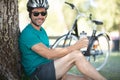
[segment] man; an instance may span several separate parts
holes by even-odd
[[[84,47],[87,47],[88,43],[87,37],[78,41],[73,45],[65,48],[60,48],[50,49],[49,46],[49,42],[48,37],[43,27],[41,26],[45,20],[47,16],[47,10],[49,6],[47,0],[29,0],[27,4],[27,9],[29,13],[29,18],[30,16],[31,21],[22,32],[19,39],[19,46],[21,51],[22,63],[23,66],[27,75],[31,77],[29,78],[32,80],[60,80],[58,79],[67,80],[92,80],[90,79],[97,80],[106,80],[103,76],[99,74],[96,70],[85,58],[79,50]],[[75,65],[76,65],[78,70],[86,76],[87,77],[83,77],[71,75],[67,75],[68,70],[69,70]]]

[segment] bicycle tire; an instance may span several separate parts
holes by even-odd
[[[109,39],[108,35],[104,34],[101,34],[97,35],[93,40],[92,38],[91,43],[89,47],[89,51],[91,55],[89,56],[87,57],[89,58],[87,58],[90,63],[95,67],[97,71],[101,70],[106,64],[108,60],[110,52],[110,48]]]
[[[99,34],[98,36],[96,36],[96,38],[91,41],[92,42],[91,45],[89,47],[90,48],[90,53],[92,51],[92,47],[94,43],[97,40],[98,42],[101,42],[101,37],[103,37],[106,40],[103,42],[102,43],[106,44],[104,42],[106,41],[107,49],[106,51],[108,52],[105,54],[104,55],[101,55],[100,56],[99,55],[97,57],[96,60],[99,60],[101,58],[102,59],[103,56],[103,59],[102,62],[100,63],[100,65],[98,65],[98,62],[93,61],[93,54],[90,55],[90,56],[86,56],[86,59],[96,68],[96,70],[98,70],[98,71],[101,70],[105,65],[107,63],[110,52],[109,39],[108,39],[108,36],[105,35],[103,34]],[[52,46],[52,48],[56,48],[56,47],[63,47],[61,45],[63,45],[64,41],[67,35],[66,34],[60,37],[56,41]],[[75,36],[74,34],[71,34],[71,36],[69,36],[67,40],[68,40],[67,44],[66,43],[64,47],[69,46],[75,43],[74,42],[76,42],[78,39],[77,36]],[[69,45],[68,44],[69,43],[69,39],[71,39],[72,38],[72,43],[69,44]],[[104,56],[106,57],[104,58]],[[97,67],[96,65],[98,65]],[[103,40],[102,41],[103,41]],[[101,43],[100,43],[101,44]]]
[[[67,34],[64,35],[58,38],[54,44],[53,43],[52,48],[61,47],[63,47],[63,44],[65,48],[66,47],[69,46],[73,44],[78,40],[77,36],[76,36],[73,34],[72,34],[69,36],[67,37],[67,36]],[[66,40],[66,43],[64,45],[65,38]],[[71,39],[72,42],[70,42]],[[66,37],[68,38],[66,39],[66,38]]]

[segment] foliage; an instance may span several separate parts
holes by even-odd
[[[92,13],[94,18],[99,20],[99,19],[103,21],[104,23],[104,29],[108,31],[115,30],[117,30],[120,25],[120,8],[119,10],[120,6],[120,1],[118,0],[108,0],[110,1],[104,0],[78,0],[80,1],[76,0],[67,0],[67,1],[72,3],[76,5],[78,8],[79,6],[79,10],[86,13]],[[62,11],[65,12],[69,11],[68,10],[68,9],[67,7],[63,7],[66,8]],[[64,13],[66,14],[64,14],[66,18],[68,18],[68,14]],[[68,13],[71,14],[70,10]],[[65,19],[68,20],[69,22],[69,19]],[[72,23],[70,22],[71,23],[66,23],[68,24]],[[74,14],[75,16],[75,13]]]
[[[70,27],[71,27],[76,16],[76,12],[69,7],[69,6],[63,3],[66,1],[72,3],[76,6],[78,7],[81,12],[89,14],[90,13],[94,14],[93,15],[93,19],[97,19],[102,21],[104,22],[104,26],[100,27],[100,29],[105,29],[103,30],[109,31],[118,30],[120,26],[120,0],[108,0],[110,1],[106,0],[48,0],[48,1],[50,5],[49,9],[48,10],[48,16],[44,24],[43,25],[49,34],[50,35],[54,36],[55,35],[60,35],[64,34],[64,31],[66,34],[66,30],[70,29]],[[25,27],[28,22],[29,22],[29,19],[25,19],[30,17],[28,17],[28,14],[26,10],[26,2],[28,1],[24,0],[18,0],[19,2],[20,21],[20,27]],[[25,22],[26,24],[24,24]]]

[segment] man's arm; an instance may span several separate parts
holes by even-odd
[[[40,43],[35,45],[32,47],[32,50],[39,54],[40,55],[48,59],[51,59],[58,58],[62,57],[71,52],[75,49],[71,47],[74,47],[72,46],[64,48],[59,48],[51,49],[47,48],[44,44]]]
[[[75,50],[77,50],[81,48],[86,47],[88,43],[88,40],[87,39],[83,39],[78,41],[73,45],[69,46],[70,47],[60,48],[50,49],[48,48],[43,44],[42,43],[36,44],[32,47],[32,50],[39,54],[40,55],[48,59],[53,59],[62,57]]]

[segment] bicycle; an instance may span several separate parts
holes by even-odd
[[[105,65],[107,63],[110,52],[110,45],[109,43],[110,39],[108,34],[106,33],[99,33],[97,36],[96,32],[97,34],[97,25],[102,25],[103,23],[102,21],[94,20],[92,18],[92,14],[90,14],[88,18],[89,18],[92,23],[96,25],[94,27],[93,29],[92,34],[91,36],[87,36],[89,40],[89,44],[86,50],[82,51],[83,55],[86,56],[87,59],[98,71],[102,69]],[[60,47],[64,47],[69,46],[73,44],[78,40],[79,40],[80,36],[78,33],[78,27],[77,23],[79,18],[81,17],[85,17],[85,15],[84,14],[79,12],[79,11],[74,4],[66,2],[64,2],[68,5],[73,9],[77,9],[76,10],[78,14],[75,19],[74,23],[72,27],[68,32],[68,33],[58,38],[55,42],[51,47],[52,48]],[[85,31],[82,31],[82,33],[85,33]]]

